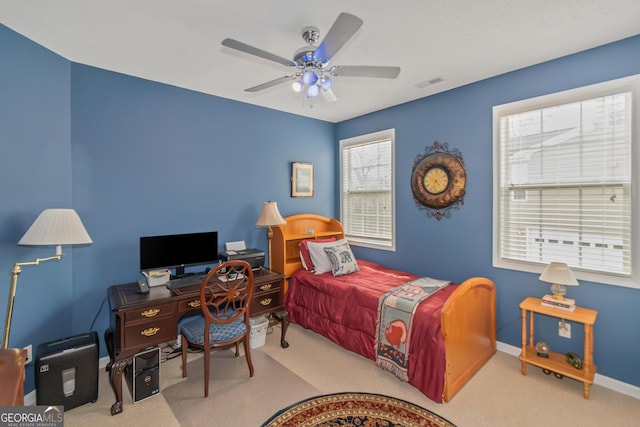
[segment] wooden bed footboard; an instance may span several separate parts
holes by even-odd
[[[445,344],[446,367],[445,384],[443,395],[443,401],[448,402],[492,356],[496,351],[496,311],[495,284],[491,280],[481,277],[475,277],[464,281],[448,299],[441,312],[441,329]]]

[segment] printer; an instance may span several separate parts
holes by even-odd
[[[254,271],[262,269],[265,261],[265,255],[263,250],[248,248],[244,249],[230,250],[229,249],[219,254],[219,259],[223,262],[234,260],[242,260],[248,262]]]

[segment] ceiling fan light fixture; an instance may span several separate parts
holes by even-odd
[[[296,92],[300,92],[304,87],[304,83],[300,80],[295,80],[292,84],[292,89]]]
[[[318,76],[312,71],[308,70],[303,73],[302,77],[302,81],[307,85],[314,85],[318,79]]]
[[[322,89],[326,91],[329,90],[332,86],[332,80],[328,77],[324,76],[321,81],[321,85]]]
[[[319,94],[320,92],[320,86],[316,85],[312,85],[308,87],[307,92],[307,98],[313,98]]]
[[[322,91],[321,94],[324,101],[329,103],[338,101],[337,100],[337,98],[331,89],[327,89],[329,90]]]

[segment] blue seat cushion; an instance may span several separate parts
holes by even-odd
[[[246,333],[246,326],[242,317],[234,322],[226,325],[211,323],[209,331],[209,343],[223,342],[232,340]],[[205,321],[203,315],[190,318],[179,326],[180,332],[184,334],[189,342],[195,344],[204,345],[204,335]]]

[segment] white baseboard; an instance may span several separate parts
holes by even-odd
[[[107,356],[99,359],[99,368],[101,369],[106,368],[106,367],[110,360],[110,358],[111,357]]]
[[[24,396],[24,405],[27,406],[35,406],[37,402],[35,388],[34,390],[30,392]]]
[[[615,391],[640,400],[640,387],[635,386],[600,374],[596,373],[593,383]],[[511,345],[500,342],[497,342],[497,350],[511,355],[518,358],[522,349]]]

